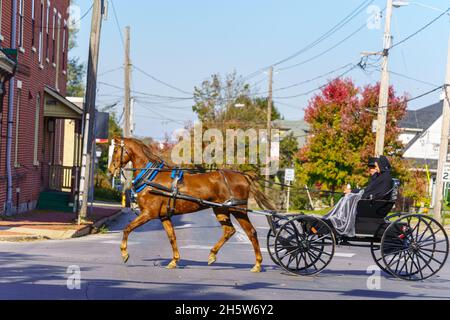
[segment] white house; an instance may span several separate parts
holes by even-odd
[[[430,195],[432,195],[432,208],[434,205],[436,176],[439,153],[442,124],[443,118],[442,119],[443,100],[435,104],[418,110],[408,111],[406,117],[400,123],[401,132],[400,139],[405,144],[404,158],[412,161],[414,165],[415,170],[428,171],[430,174]]]

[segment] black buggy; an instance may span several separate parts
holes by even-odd
[[[417,214],[397,214],[389,215],[397,200],[400,181],[394,180],[392,189],[386,196],[387,200],[360,200],[357,207],[356,226],[356,236],[352,238],[338,235],[331,222],[318,217],[303,215],[286,215],[274,214],[268,217],[270,228],[267,238],[268,253],[274,262],[288,272],[303,276],[311,276],[322,272],[330,263],[334,255],[336,245],[364,246],[370,248],[375,263],[385,272],[403,280],[414,281],[424,280],[436,274],[445,265],[449,251],[449,242],[447,234],[443,226],[433,219],[425,215]]]

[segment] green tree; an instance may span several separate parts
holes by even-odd
[[[83,97],[85,94],[85,86],[84,79],[86,72],[86,67],[84,63],[80,62],[80,58],[76,57],[70,56],[70,53],[74,51],[72,50],[77,47],[77,38],[79,30],[74,26],[72,25],[69,30],[69,54],[67,76],[67,91],[66,95],[74,97]],[[75,2],[71,1],[71,5]]]
[[[379,85],[370,85],[363,88],[356,87],[350,79],[335,79],[311,100],[305,112],[305,120],[310,126],[310,134],[307,144],[299,154],[299,177],[310,185],[319,185],[332,191],[349,183],[354,186],[365,186],[368,181],[366,166],[367,160],[373,153],[375,142],[375,136],[372,132],[372,124],[377,116]],[[407,180],[408,172],[402,158],[402,145],[398,138],[399,132],[398,121],[402,119],[406,111],[406,98],[396,96],[393,88],[391,86],[389,96],[389,109],[387,125],[385,154],[389,156],[394,168],[396,176]]]
[[[193,106],[193,110],[197,115],[200,121],[202,121],[204,130],[213,128],[218,129],[225,135],[227,129],[240,129],[244,130],[251,129],[265,129],[267,126],[267,121],[268,99],[259,97],[250,90],[250,85],[245,83],[243,79],[235,73],[226,75],[223,79],[219,74],[212,75],[210,79],[204,81],[200,87],[195,87],[194,94],[195,105]],[[238,166],[233,166],[233,169],[244,171],[259,171],[259,166],[253,165],[240,165]],[[273,106],[271,117],[273,121],[278,120],[282,118],[276,106]]]

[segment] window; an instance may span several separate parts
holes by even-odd
[[[43,37],[44,19],[44,5],[43,0],[41,0],[40,9],[40,16],[39,35],[39,50],[38,54],[39,58],[39,63],[42,67],[43,55]]]
[[[50,41],[49,28],[50,10],[50,1],[47,1],[46,18],[46,61],[49,62],[49,53]]]
[[[35,13],[35,1],[37,0],[32,0],[32,11],[31,15],[32,21],[31,27],[32,25],[32,33],[31,44],[32,48],[35,48],[35,38],[36,30]]]
[[[24,35],[24,0],[20,0],[19,3],[19,25],[18,44],[19,48],[23,49],[24,45],[23,43]]]
[[[65,19],[64,22],[63,36],[62,51],[62,70],[65,71],[66,69],[66,43],[68,31],[67,25],[67,21]]]
[[[17,99],[16,114],[15,143],[15,166],[16,168],[20,167],[19,158],[19,147],[20,141],[19,141],[20,121],[20,111],[21,97],[22,89],[20,88],[17,93]],[[17,87],[21,87],[21,85],[19,86]]]
[[[56,35],[57,33],[56,50],[56,66],[55,64],[56,70],[56,75],[55,80],[56,84],[55,86],[58,92],[60,90],[59,83],[59,79],[60,73],[59,75],[60,69],[60,55],[61,57],[60,51],[61,45],[60,47],[61,31],[61,16],[62,15],[58,14],[57,25],[57,30]]]
[[[56,25],[56,20],[57,12],[55,8],[54,11],[52,22],[52,63],[55,64],[56,54],[56,42],[55,35],[57,26]]]
[[[4,39],[2,35],[2,24],[3,8],[2,10],[3,5],[3,1],[1,0],[0,1],[0,41],[3,41]]]
[[[34,142],[34,153],[33,162],[34,166],[39,166],[38,156],[39,136],[40,117],[40,113],[41,101],[40,94],[38,94],[36,100],[36,104],[35,123]]]

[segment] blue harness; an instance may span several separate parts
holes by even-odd
[[[141,171],[133,181],[133,188],[135,193],[138,194],[144,190],[148,185],[148,183],[153,181],[156,178],[160,171],[165,166],[164,162],[160,163],[155,163],[151,162],[147,164],[144,170]],[[175,169],[172,172],[171,177],[173,180],[177,179],[179,183],[183,181],[184,174],[183,170]]]

